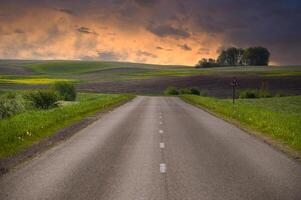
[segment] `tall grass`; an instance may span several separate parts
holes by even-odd
[[[301,151],[301,96],[291,97],[283,97],[263,99],[256,99],[250,100],[244,99],[238,100],[234,106],[230,100],[222,100],[208,97],[204,97],[189,95],[183,95],[182,98],[187,101],[193,104],[198,105],[223,116],[227,118],[233,119],[239,122],[243,125],[281,142],[291,147],[296,150]]]
[[[0,158],[6,157],[12,155],[38,141],[45,137],[53,134],[62,128],[80,120],[99,111],[109,107],[115,104],[126,100],[132,97],[131,95],[120,95],[116,94],[112,95],[88,94],[81,94],[79,98],[81,102],[63,107],[60,107],[48,110],[39,110],[29,111],[0,121]]]

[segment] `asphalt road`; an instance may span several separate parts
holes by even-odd
[[[145,199],[156,200],[164,199],[177,200],[211,200],[244,199],[280,200],[301,199],[301,165],[291,160],[284,155],[261,141],[230,124],[176,98],[168,97],[139,97],[118,108],[73,136],[68,140],[59,144],[0,178],[0,200],[11,199],[34,200],[52,199],[56,200],[67,199],[141,200]]]

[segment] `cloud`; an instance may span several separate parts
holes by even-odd
[[[149,52],[145,51],[142,51],[140,50],[136,53],[138,57],[145,57],[158,58],[158,56]]]
[[[70,15],[76,15],[76,14],[73,10],[69,9],[61,8],[60,8],[56,9],[56,10],[64,13]]]
[[[183,50],[187,51],[191,51],[193,49],[186,44],[182,44],[184,45],[178,45],[178,47],[179,47]]]
[[[198,3],[195,1],[193,4],[195,9],[200,12],[191,19],[195,31],[201,31],[218,38],[222,38],[220,45],[225,47],[232,46],[242,47],[255,46],[266,46],[271,52],[271,60],[281,64],[289,63],[293,64],[297,63],[301,63],[299,56],[301,49],[301,42],[300,38],[301,32],[301,27],[295,25],[301,21],[301,13],[299,12],[301,8],[301,1],[293,0],[283,1],[277,0],[255,1],[241,1],[241,3],[237,3],[236,1],[223,1],[215,0],[211,1],[206,1]],[[196,13],[193,8],[192,13]]]
[[[14,31],[14,33],[19,34],[24,34],[25,33],[22,29],[18,28],[17,27]]]
[[[208,55],[210,53],[210,49],[206,48],[199,48],[198,50],[198,54],[204,55]]]
[[[300,64],[301,40],[301,27],[297,25],[301,22],[301,0],[255,0],[251,1],[245,0],[234,1],[216,0],[113,0],[99,1],[89,0],[85,1],[81,0],[11,0],[2,2],[0,10],[0,58],[64,58],[77,59],[85,55],[97,57],[96,53],[100,48],[105,52],[111,52],[131,61],[138,61],[141,56],[146,62],[192,64],[198,60],[201,54],[207,57],[215,57],[220,46],[226,47],[231,46],[244,47],[261,45],[267,47],[271,52],[273,62],[284,64]],[[61,46],[68,47],[68,51],[61,50]],[[147,52],[154,55],[148,55],[142,52]],[[96,37],[99,33],[103,37]],[[128,56],[123,56],[126,51]],[[141,51],[137,56],[137,50]],[[183,50],[188,52],[183,54]]]
[[[108,61],[117,61],[122,60],[126,57],[125,56],[113,51],[104,51],[102,52],[98,52],[98,56],[95,58],[98,59]]]
[[[152,33],[160,37],[165,37],[170,36],[182,38],[188,38],[190,37],[190,33],[185,30],[179,28],[175,28],[170,25],[162,25],[156,26],[150,25],[152,26],[147,27],[147,31],[148,30]]]
[[[141,6],[148,7],[148,6],[152,6],[158,3],[159,0],[134,0],[134,2]]]
[[[172,51],[172,49],[164,48],[160,46],[158,46],[155,48],[159,50]]]
[[[89,28],[85,27],[81,26],[83,27],[81,27],[76,28],[74,29],[80,33],[87,34],[97,34],[97,33]]]

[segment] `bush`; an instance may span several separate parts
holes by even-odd
[[[23,98],[13,93],[9,93],[0,97],[0,119],[8,118],[25,110],[25,102]]]
[[[194,88],[184,88],[186,89],[181,89],[179,93],[182,94],[189,94],[196,95],[200,95],[200,91],[198,89]]]
[[[200,95],[200,91],[198,89],[194,88],[184,88],[186,89],[181,89],[180,92],[180,94],[189,94],[196,95]]]
[[[59,96],[57,92],[54,90],[49,89],[47,90],[41,90],[30,92],[27,95],[26,93],[26,98],[30,101],[35,108],[44,109],[48,109],[52,107],[54,107],[56,106],[55,102],[59,100]]]
[[[70,101],[75,101],[77,95],[76,90],[73,84],[68,82],[56,82],[54,86],[54,89],[57,91],[61,98],[61,100]]]
[[[182,94],[191,94],[191,93],[190,89],[186,88],[185,89],[181,89],[179,93]]]
[[[239,98],[242,99],[255,98],[259,98],[259,95],[258,90],[254,90],[249,89],[245,90],[244,90],[239,93]]]
[[[211,58],[207,59],[204,58],[198,62],[195,67],[198,68],[205,68],[216,67],[220,67],[219,63],[215,62],[217,61]]]
[[[249,90],[244,90],[239,93],[239,98],[243,99],[248,98],[269,98],[273,96],[269,91],[261,89],[260,90],[256,90],[248,89]]]
[[[195,88],[191,88],[190,91],[191,94],[194,95],[200,95],[200,91],[199,90]]]
[[[179,94],[178,90],[174,87],[169,87],[165,90],[164,94],[167,95],[179,95]]]

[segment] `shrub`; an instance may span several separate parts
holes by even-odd
[[[76,94],[77,96],[76,90],[73,84],[69,82],[56,82],[54,86],[54,88],[58,93],[60,96],[62,100],[69,101],[74,101],[76,98]]]
[[[191,88],[190,91],[191,94],[194,95],[200,95],[200,91],[199,90],[195,88]]]
[[[49,89],[47,90],[41,90],[30,92],[26,94],[26,98],[30,101],[35,108],[44,109],[48,109],[56,106],[56,101],[58,101],[59,97],[58,93],[54,90]]]
[[[250,98],[259,98],[259,94],[257,90],[256,90],[246,89],[248,90],[244,90],[239,93],[239,98],[243,99]]]
[[[204,58],[198,62],[195,67],[198,68],[207,68],[214,67],[218,67],[220,66],[219,63],[215,62],[217,61],[211,58],[207,59]]]
[[[179,93],[182,94],[189,94],[196,95],[200,95],[200,91],[198,89],[194,88],[184,88],[186,89],[181,89]]]
[[[179,95],[179,94],[178,90],[174,87],[169,87],[165,90],[164,94],[165,92],[165,95]]]
[[[13,93],[9,93],[0,97],[0,119],[8,118],[25,110],[25,103],[24,99],[20,96]]]
[[[239,98],[243,99],[248,98],[268,98],[273,96],[268,90],[264,90],[264,89],[257,90],[247,89],[248,90],[244,90],[239,93]]]
[[[179,93],[182,94],[191,94],[191,90],[186,88],[185,89],[181,89]]]

